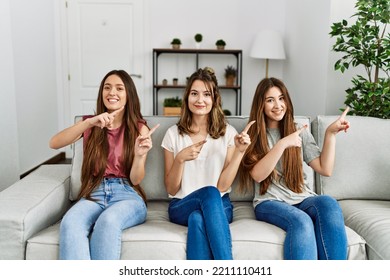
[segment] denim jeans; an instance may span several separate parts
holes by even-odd
[[[314,259],[341,260],[347,258],[347,240],[342,212],[337,201],[333,197],[323,195],[306,198],[301,203],[294,205],[290,205],[284,202],[272,200],[262,202],[255,207],[255,213],[257,220],[264,221],[274,225],[286,231],[286,236],[284,244],[284,258],[297,260],[302,259],[310,260]]]
[[[121,251],[121,241],[122,231],[127,228],[143,223],[145,221],[147,212],[145,203],[135,190],[129,184],[128,180],[121,178],[104,178],[99,186],[95,188],[91,194],[92,201],[83,198],[76,203],[65,215],[62,220],[60,226],[60,259],[70,259],[74,260],[87,259],[119,259]]]
[[[233,216],[233,208],[228,193],[221,198],[221,194],[217,188],[212,186],[208,186],[197,190],[182,199],[172,199],[168,209],[170,221],[177,224],[188,226],[187,243],[187,259],[192,260],[206,260],[210,259],[225,260],[232,260],[232,244],[229,223],[231,223]]]

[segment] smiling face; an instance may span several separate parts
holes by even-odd
[[[195,115],[205,115],[209,114],[212,108],[213,104],[212,94],[206,86],[204,82],[200,80],[195,80],[192,85],[188,96],[188,106],[190,111]]]
[[[279,88],[274,86],[269,89],[266,93],[264,99],[265,97],[264,103],[264,112],[267,118],[266,123],[267,121],[267,127],[272,128],[277,128],[278,126],[278,122],[282,120],[286,112],[286,108],[287,108],[284,95]]]
[[[119,76],[115,75],[112,75],[108,76],[104,83],[102,94],[103,100],[103,102],[108,112],[111,112],[120,108],[126,105],[127,99],[127,95],[125,86],[123,82]]]

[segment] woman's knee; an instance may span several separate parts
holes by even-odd
[[[336,199],[328,195],[321,195],[317,197],[318,199],[317,204],[321,207],[333,209],[339,209],[339,205]]]
[[[74,217],[71,215],[65,215],[61,221],[60,226],[60,231],[61,235],[68,236],[74,234],[88,236],[90,232],[90,226],[84,223],[79,219],[76,218],[78,217]]]
[[[206,228],[205,227],[205,222],[202,214],[201,211],[197,210],[196,210],[189,215],[188,220],[188,227],[202,229]]]
[[[213,186],[206,186],[200,189],[201,191],[209,196],[217,196],[221,197],[220,191],[217,188]]]
[[[314,229],[314,225],[312,220],[309,215],[308,215],[302,211],[301,215],[295,215],[295,218],[290,220],[290,225],[288,230],[294,232],[300,236],[303,240],[306,238],[311,238],[315,236]]]

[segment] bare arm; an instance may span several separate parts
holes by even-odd
[[[141,135],[136,138],[134,149],[134,157],[132,166],[130,172],[130,180],[133,185],[137,185],[141,183],[145,175],[145,167],[147,156],[147,154],[152,147],[152,141],[151,136],[154,131],[158,128],[159,124],[155,126],[150,130],[145,124],[141,129]]]
[[[104,113],[82,121],[77,122],[76,124],[61,131],[52,137],[49,143],[50,148],[54,149],[58,149],[66,146],[73,143],[78,140],[87,129],[96,126],[103,128],[105,127],[110,128],[112,125],[116,116],[125,108],[123,107],[111,113]]]
[[[349,108],[348,106],[345,110],[337,120],[328,126],[325,133],[324,143],[322,151],[319,157],[310,162],[309,165],[318,173],[324,176],[331,176],[333,171],[334,163],[335,159],[336,141],[336,137],[337,133],[344,129],[345,133],[350,126],[349,122],[345,119]]]
[[[223,170],[222,171],[218,181],[217,187],[221,193],[227,191],[232,184],[235,178],[243,156],[247,148],[251,142],[248,134],[247,133],[252,124],[256,122],[251,120],[247,125],[243,131],[239,134],[235,136],[235,147],[228,148]]]
[[[51,138],[49,144],[50,148],[55,149],[59,149],[73,143],[79,139],[82,135],[84,131],[91,127],[92,127],[89,122],[87,118],[86,120],[77,122],[76,124],[61,131],[55,135]]]

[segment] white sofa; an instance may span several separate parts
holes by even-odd
[[[351,128],[346,135],[340,134],[337,141],[337,152],[334,176],[330,178],[317,177],[307,165],[310,183],[317,192],[333,195],[339,200],[345,216],[348,241],[348,259],[390,259],[390,150],[385,144],[390,138],[390,123],[378,119],[350,117]],[[82,157],[82,141],[78,141],[74,146],[74,156],[72,165],[44,165],[24,178],[0,193],[0,259],[58,259],[59,225],[60,219],[71,205],[80,184],[79,180]],[[125,230],[122,236],[122,259],[152,260],[157,259],[186,259],[186,240],[187,228],[169,222],[167,211],[169,200],[164,186],[163,175],[164,169],[161,142],[167,128],[176,123],[177,117],[146,116],[150,128],[159,122],[160,126],[152,136],[154,145],[148,156],[147,165],[147,175],[142,184],[148,196],[148,216],[144,224]],[[236,192],[237,181],[230,196],[234,206],[234,218],[230,226],[233,240],[233,258],[240,259],[278,260],[283,258],[284,231],[272,225],[255,220],[252,204],[252,194],[240,195]],[[314,135],[322,146],[324,130],[329,122],[336,117],[319,117],[311,123],[309,118],[297,116],[296,121],[302,124],[311,124]],[[240,132],[248,122],[248,117],[228,117],[228,121]],[[361,149],[370,154],[360,153]]]

